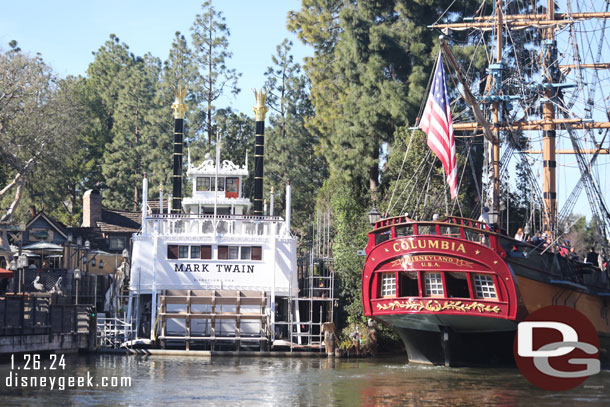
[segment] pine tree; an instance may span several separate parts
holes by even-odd
[[[217,107],[215,103],[219,98],[227,93],[236,94],[241,90],[236,86],[239,76],[235,69],[228,68],[227,63],[232,55],[228,50],[228,39],[230,32],[226,24],[223,14],[214,8],[211,1],[205,1],[202,5],[202,14],[197,15],[192,27],[193,60],[197,67],[198,77],[197,87],[193,90],[200,114],[197,120],[192,123],[191,128],[196,138],[203,132],[207,132],[207,143],[210,144],[215,130],[213,126],[214,113]]]
[[[134,65],[130,67],[127,77],[118,95],[113,117],[113,126],[112,130],[113,140],[104,153],[104,159],[103,172],[106,178],[107,188],[104,195],[106,204],[115,208],[138,210],[140,198],[139,193],[142,178],[147,169],[146,158],[152,149],[144,141],[159,138],[158,130],[151,126],[150,119],[159,114],[159,110],[154,103],[155,87],[159,72],[158,65],[152,64],[150,59],[137,59]]]
[[[309,81],[301,72],[300,64],[294,63],[294,58],[290,53],[292,44],[285,39],[277,48],[277,54],[272,57],[273,65],[267,69],[265,89],[269,92],[267,99],[272,112],[269,119],[270,125],[266,133],[265,172],[269,187],[265,189],[270,192],[270,187],[274,187],[276,215],[285,210],[285,196],[282,192],[289,181],[292,185],[293,226],[295,231],[302,239],[310,231],[309,222],[315,202],[316,193],[326,176],[326,166],[323,158],[315,154],[315,150],[318,146],[318,138],[316,133],[305,128],[305,119],[313,115],[313,108],[308,96]]]

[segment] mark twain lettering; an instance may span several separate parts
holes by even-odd
[[[236,264],[215,264],[215,265],[195,263],[194,264],[184,263],[174,264],[174,272],[209,272],[214,269],[214,265],[217,273],[254,273],[254,265]]]

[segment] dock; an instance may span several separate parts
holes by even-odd
[[[14,353],[55,351],[66,352],[93,349],[95,342],[95,331],[94,318],[91,314],[91,306],[68,304],[66,298],[58,295],[35,293],[10,294],[0,297],[0,355]]]

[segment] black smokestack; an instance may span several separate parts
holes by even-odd
[[[258,92],[254,90],[257,104],[254,108],[256,124],[255,147],[255,168],[254,191],[254,216],[263,216],[263,195],[264,161],[264,122],[267,109],[265,105],[266,94],[262,90]]]
[[[182,180],[184,130],[184,116],[186,111],[186,107],[184,100],[186,94],[186,90],[183,90],[179,87],[175,94],[176,98],[171,108],[174,110],[174,143],[173,166],[173,186],[172,213],[180,213],[182,208]]]

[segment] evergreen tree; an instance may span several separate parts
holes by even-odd
[[[104,127],[103,131],[109,134],[113,127],[113,119],[115,110],[115,106],[128,75],[129,69],[135,62],[135,56],[129,52],[129,47],[124,43],[120,43],[120,39],[112,33],[109,40],[102,45],[98,51],[94,53],[95,59],[89,66],[87,71],[88,75],[87,81],[93,96],[99,98],[99,102],[102,108],[101,114],[104,114],[100,118]]]
[[[353,202],[353,205],[331,205],[335,222],[333,251],[337,273],[342,280],[354,279],[358,284],[347,284],[339,300],[353,305],[349,315],[354,318],[361,316],[359,296],[359,276],[361,271],[355,249],[348,248],[351,241],[365,242],[365,227],[352,230],[341,223],[346,218],[355,224],[364,222],[369,208],[383,200],[386,207],[396,182],[392,178],[398,174],[406,146],[408,123],[415,123],[419,109],[426,96],[426,88],[438,48],[435,32],[426,27],[434,22],[452,2],[441,0],[427,0],[415,2],[404,0],[385,0],[373,2],[355,2],[347,0],[304,0],[300,10],[289,15],[288,27],[297,33],[300,39],[314,48],[314,57],[305,62],[305,70],[311,82],[311,98],[316,114],[306,121],[307,128],[320,134],[320,146],[318,151],[326,157],[330,170],[329,184],[334,186],[332,199],[322,197],[319,206],[338,201]],[[428,183],[417,186],[413,195],[401,198],[400,207],[408,199],[414,200],[409,211],[417,210],[420,216],[430,216],[432,211],[444,214],[445,205],[442,193],[437,195],[433,191],[444,191],[441,163],[430,160],[427,168],[431,172]],[[415,147],[409,155],[406,175],[427,155],[422,133],[415,133]],[[379,191],[379,169],[387,159],[382,179],[384,183]],[[464,13],[475,8],[474,2],[469,1],[463,4]],[[345,256],[344,260],[337,262],[337,256]],[[405,185],[397,185],[397,190],[402,191]],[[388,151],[388,157],[382,157],[383,151]],[[448,18],[455,18],[458,13],[452,13]]]
[[[282,192],[289,181],[292,185],[293,229],[302,238],[306,236],[310,230],[309,222],[315,202],[315,195],[326,177],[326,166],[323,158],[314,153],[319,144],[317,134],[305,128],[305,120],[313,115],[313,107],[308,96],[309,81],[301,72],[300,65],[295,63],[290,51],[292,44],[285,39],[277,48],[277,54],[272,57],[273,66],[269,67],[266,73],[267,80],[265,86],[268,93],[267,100],[272,112],[269,117],[270,127],[266,132],[265,172],[269,187],[273,187],[276,195],[274,202],[276,215],[285,211],[285,196]]]
[[[214,131],[213,122],[216,101],[227,92],[236,95],[240,90],[237,86],[237,81],[240,75],[233,69],[228,68],[227,63],[233,54],[228,51],[228,39],[230,32],[225,22],[224,16],[214,8],[211,1],[205,1],[202,5],[202,14],[197,15],[192,27],[193,60],[197,67],[198,79],[197,88],[193,89],[195,96],[195,100],[200,111],[198,119],[192,123],[193,135],[196,139],[203,131],[207,132],[207,143],[210,145]]]
[[[160,116],[160,110],[155,103],[155,88],[160,70],[158,62],[150,58],[142,59],[138,58],[128,71],[123,86],[119,91],[113,117],[113,126],[112,130],[113,140],[104,153],[104,161],[103,170],[108,187],[105,191],[105,201],[110,207],[135,210],[139,209],[141,179],[148,168],[147,158],[152,150],[146,141],[156,139],[160,137],[158,129],[151,125],[151,118]],[[151,180],[151,186],[156,184]]]
[[[69,77],[59,82],[62,94],[78,107],[73,112],[72,122],[77,126],[77,131],[74,135],[72,151],[66,150],[62,155],[51,160],[37,169],[31,183],[26,186],[26,200],[34,212],[42,210],[56,219],[68,225],[79,225],[82,219],[82,195],[87,189],[96,187],[101,181],[101,169],[95,164],[100,161],[103,144],[95,137],[96,133],[92,129],[98,122],[94,121],[95,116],[90,109],[89,100],[84,92],[85,84],[84,78]]]

